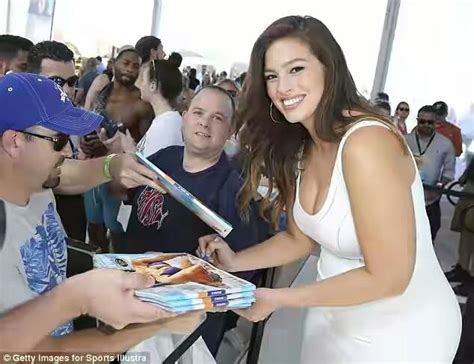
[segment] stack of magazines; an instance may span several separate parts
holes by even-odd
[[[141,273],[153,276],[156,283],[153,287],[136,291],[135,294],[140,300],[152,303],[165,310],[176,313],[182,313],[196,310],[219,311],[229,309],[245,309],[250,307],[255,300],[255,285],[219,269],[201,259],[187,253],[153,253],[151,254],[95,254],[94,259],[94,267],[99,268],[108,268]]]

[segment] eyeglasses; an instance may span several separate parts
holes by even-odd
[[[69,141],[69,135],[64,134],[60,134],[54,137],[36,134],[34,133],[23,131],[18,131],[24,134],[43,139],[49,141],[53,143],[53,149],[57,152],[58,152],[62,151]]]
[[[418,124],[423,125],[425,124],[432,125],[435,123],[435,120],[427,119],[417,118]]]
[[[397,110],[409,112],[411,110],[409,108],[405,108],[401,107]]]
[[[69,87],[74,87],[76,84],[78,80],[78,76],[74,75],[67,79],[65,79],[59,76],[55,76],[49,77],[49,79],[56,83],[56,84],[62,88],[63,88],[66,83]]]

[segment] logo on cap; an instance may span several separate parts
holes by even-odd
[[[64,90],[59,86],[60,85],[55,84],[56,89],[60,92],[60,96],[61,96],[60,98],[63,103],[68,99],[68,97]]]

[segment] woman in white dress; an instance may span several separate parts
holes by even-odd
[[[257,302],[249,309],[238,313],[252,321],[262,320],[277,309],[284,307],[309,307],[303,344],[302,361],[306,363],[377,362],[410,362],[451,363],[458,345],[461,328],[461,315],[455,296],[445,278],[434,253],[424,204],[423,189],[413,157],[395,126],[358,94],[341,49],[324,24],[314,18],[291,16],[276,21],[257,39],[252,52],[249,71],[240,103],[241,131],[241,143],[248,153],[246,181],[239,200],[243,212],[254,195],[263,173],[269,180],[269,193],[265,201],[274,223],[284,207],[288,215],[288,230],[279,233],[270,239],[245,251],[234,253],[223,240],[212,235],[200,238],[200,253],[209,256],[219,266],[230,271],[241,271],[283,265],[301,258],[313,251],[316,241],[321,246],[317,282],[302,287],[278,289],[257,289]],[[280,192],[272,202],[269,198],[274,187]]]

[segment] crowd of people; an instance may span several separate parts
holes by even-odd
[[[307,308],[302,351],[303,363],[412,361],[453,362],[461,336],[461,313],[449,281],[460,281],[469,287],[474,269],[473,208],[468,199],[458,203],[455,229],[461,233],[459,264],[444,276],[432,247],[441,225],[440,192],[426,187],[442,187],[454,180],[456,157],[463,153],[460,129],[446,120],[448,107],[442,100],[419,108],[414,130],[407,130],[408,102],[399,102],[392,117],[388,96],[381,92],[373,103],[359,96],[341,49],[326,26],[316,18],[292,16],[278,19],[261,34],[252,49],[249,71],[232,81],[225,72],[204,72],[199,81],[196,68],[183,67],[181,54],[174,52],[167,57],[161,40],[151,35],[140,38],[134,46],[124,45],[105,66],[100,57],[84,59],[80,73],[76,74],[74,54],[65,44],[53,40],[34,44],[22,36],[0,35],[0,196],[6,229],[0,247],[0,313],[0,350],[54,350],[122,353],[160,332],[191,332],[199,322],[200,313],[175,316],[133,297],[134,290],[154,285],[145,275],[98,269],[67,277],[67,246],[69,239],[85,243],[93,251],[103,253],[185,252],[208,257],[213,264],[257,284],[262,269],[284,265],[311,254],[319,244],[318,281],[301,287],[256,290],[256,303],[246,311],[208,313],[202,336],[211,357],[216,357],[225,332],[241,317],[258,322],[282,307]],[[134,159],[137,150],[234,227],[225,242],[197,217],[164,191],[153,173]],[[120,330],[112,336],[94,327],[75,331],[72,319],[88,314]],[[472,191],[474,166],[471,162],[461,179],[466,191]],[[126,227],[118,216],[130,207]],[[125,327],[131,323],[146,323],[138,328]],[[269,193],[260,194],[262,183]]]

